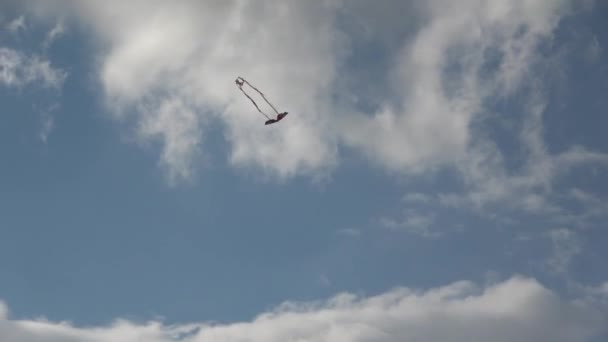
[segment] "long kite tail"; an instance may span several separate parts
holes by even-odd
[[[264,94],[254,86],[246,80],[241,78],[243,81],[253,89],[258,92],[267,103],[275,112],[278,116],[279,112],[277,110],[270,101],[266,98]]]
[[[260,113],[266,117],[266,118],[271,119],[264,112],[260,110],[260,109],[254,100],[244,91],[242,87],[245,83],[249,86],[254,90],[259,93],[266,102],[275,112],[278,116],[279,113],[275,107],[273,105],[265,96],[262,92],[242,77],[237,77],[236,82],[239,88],[251,101]]]
[[[247,98],[251,99],[250,100],[259,112],[268,119],[270,119],[270,117],[261,110],[253,99],[243,90],[242,86],[239,86],[239,88]]]

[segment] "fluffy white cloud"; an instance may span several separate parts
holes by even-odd
[[[106,2],[58,0],[61,15],[70,12],[92,27],[101,44],[99,75],[107,96],[117,113],[136,116],[143,126],[155,126],[155,134],[165,143],[160,161],[174,178],[189,177],[197,150],[203,148],[206,123],[213,118],[224,122],[224,135],[232,146],[231,161],[236,166],[256,167],[282,177],[327,171],[337,163],[339,144],[358,149],[384,167],[400,172],[417,172],[469,158],[473,132],[470,127],[472,120],[484,113],[484,102],[489,98],[511,96],[527,80],[538,55],[538,43],[549,38],[570,1],[515,0],[504,3],[496,1],[463,1],[448,5],[441,1],[383,1],[372,6],[363,2],[324,1],[312,2],[234,1],[214,2],[183,1],[178,4],[161,1]],[[237,90],[232,82],[237,75],[245,76],[266,92],[279,108],[291,111],[286,125],[265,128],[248,101]],[[379,52],[388,63],[377,67],[371,59],[367,65],[387,77],[367,78],[349,69],[348,61],[357,57],[351,46],[364,39],[382,42]],[[356,102],[364,94],[348,93],[353,89],[342,85],[347,81],[388,90],[377,99],[379,111],[363,112]],[[340,15],[357,17],[363,28],[344,27],[339,20]],[[183,113],[163,114],[167,103],[179,103]],[[190,126],[182,143],[174,127]],[[38,7],[49,7],[48,2],[32,1]],[[395,8],[412,19],[404,21]],[[140,132],[145,140],[150,134]]]
[[[272,2],[225,1],[217,2],[183,1],[178,4],[161,1],[100,2],[96,1],[58,1],[62,6],[92,28],[103,48],[100,56],[99,77],[114,111],[120,117],[132,115],[140,122],[140,137],[147,139],[157,135],[164,144],[161,160],[173,180],[190,177],[198,150],[202,150],[207,123],[212,119],[223,121],[224,135],[232,147],[231,161],[234,165],[258,167],[285,178],[299,173],[315,173],[330,168],[335,161],[336,149],[329,132],[329,110],[324,105],[335,72],[334,35],[332,24],[332,1],[304,3],[298,1]],[[280,128],[263,126],[263,121],[234,85],[234,79],[240,74],[265,91],[279,109],[290,111],[289,124]],[[48,6],[41,2],[32,2],[40,7]]]
[[[149,341],[165,342],[174,341],[211,341],[215,342],[230,341],[333,341],[337,342],[344,341],[421,341],[518,341],[525,342],[590,341],[606,334],[608,316],[604,306],[581,300],[565,300],[532,279],[515,277],[482,289],[469,282],[464,281],[423,292],[405,288],[396,289],[380,295],[364,298],[348,294],[341,294],[325,302],[307,303],[286,303],[274,310],[260,315],[251,321],[231,324],[191,324],[168,326],[158,322],[139,324],[121,320],[108,327],[79,328],[67,323],[55,323],[46,321],[16,320],[0,320],[0,338],[4,341],[18,342],[83,341],[112,342]]]

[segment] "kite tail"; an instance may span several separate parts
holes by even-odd
[[[241,86],[239,86],[239,88],[247,98],[251,99],[250,100],[259,112],[268,119],[270,120],[270,117],[261,110],[253,99],[243,90]]]
[[[269,119],[271,118],[260,109],[255,101],[246,93],[242,87],[245,83],[250,87],[261,95],[261,96],[266,102],[275,112],[278,116],[279,113],[272,103],[268,100],[262,92],[246,80],[241,77],[237,77],[236,81],[237,85],[242,92],[249,98],[259,112],[267,118]]]
[[[248,84],[251,88],[258,92],[267,103],[275,112],[278,116],[279,113],[275,107],[272,104],[265,96],[263,93],[246,80],[241,78],[244,82]]]

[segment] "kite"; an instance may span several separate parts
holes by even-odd
[[[235,82],[241,91],[253,104],[260,113],[267,118],[265,125],[276,123],[283,119],[288,113],[288,112],[279,113],[277,110],[270,102],[260,90],[259,90],[243,78],[239,76],[236,78]],[[255,101],[247,94],[243,88],[245,84],[261,95],[261,96],[266,102],[275,112],[277,114],[276,119],[273,119],[265,113],[260,109]]]

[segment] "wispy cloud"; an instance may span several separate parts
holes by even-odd
[[[54,117],[49,114],[43,114],[41,118],[41,125],[40,132],[39,136],[42,142],[46,144],[50,135],[50,134],[54,127]]]
[[[603,50],[596,36],[594,36],[588,45],[585,57],[588,63],[595,63],[599,61],[602,55]]]
[[[20,92],[26,88],[35,89],[51,90],[55,94],[60,91],[68,75],[66,71],[52,65],[51,60],[46,56],[33,53],[27,53],[18,48],[12,48],[0,46],[0,86],[16,90]],[[50,114],[57,108],[57,104],[49,106],[41,111],[40,115],[41,125],[38,132],[38,136],[42,142],[46,144],[55,124],[54,117]],[[8,24],[9,30],[14,33],[25,29],[25,17],[21,16]],[[47,35],[47,39],[43,43],[43,47],[50,43],[49,39],[51,35]],[[39,105],[35,100],[31,100],[32,104],[36,107]],[[57,28],[50,31],[55,31],[54,36],[58,35]]]
[[[24,16],[20,16],[11,21],[6,24],[6,28],[9,32],[13,34],[17,34],[21,31],[25,30],[26,28],[25,18]]]
[[[430,1],[420,15],[426,19],[413,38],[408,39],[395,59],[397,63],[391,70],[396,86],[392,91],[400,96],[396,99],[389,99],[370,120],[367,113],[346,121],[345,141],[358,147],[372,159],[395,171],[417,173],[441,165],[452,165],[460,160],[467,159],[473,151],[470,146],[477,143],[471,125],[480,116],[487,116],[486,102],[490,99],[507,98],[517,93],[531,78],[531,68],[539,60],[538,45],[543,41],[550,38],[563,12],[560,4],[537,1],[513,1],[505,5],[490,1],[466,1],[448,6],[438,1]]]
[[[551,241],[552,247],[552,255],[547,261],[547,265],[551,271],[557,274],[565,274],[568,272],[572,259],[582,251],[582,243],[578,235],[575,231],[563,228],[551,230],[547,234],[547,238]]]
[[[403,196],[403,201],[408,204],[426,204],[432,201],[433,199],[430,195],[422,193],[417,192],[413,192],[411,193],[407,193],[407,194]]]
[[[344,236],[351,237],[353,238],[360,237],[362,233],[360,229],[352,228],[345,228],[343,229],[339,229],[337,232],[337,234]]]
[[[196,159],[194,154],[198,152],[198,147],[201,141],[199,117],[188,106],[181,102],[179,98],[164,100],[160,107],[151,106],[147,109],[141,109],[146,113],[145,120],[140,121],[138,131],[141,136],[147,139],[156,139],[160,140],[163,150],[160,162],[168,173],[168,177],[172,185],[180,181],[193,179],[191,174],[194,170],[191,164]]]
[[[42,44],[45,49],[48,49],[56,40],[60,38],[66,33],[66,29],[65,24],[63,20],[59,19],[50,31],[49,30]]]
[[[18,88],[31,85],[39,86],[56,89],[61,87],[67,75],[63,70],[51,66],[50,61],[38,56],[29,56],[19,51],[4,47],[0,47],[0,84],[7,87]]]
[[[382,226],[391,230],[405,232],[427,238],[437,238],[448,232],[446,230],[442,230],[435,227],[435,215],[429,214],[424,214],[415,210],[407,209],[402,218],[397,219],[386,217],[381,218],[379,222]]]

